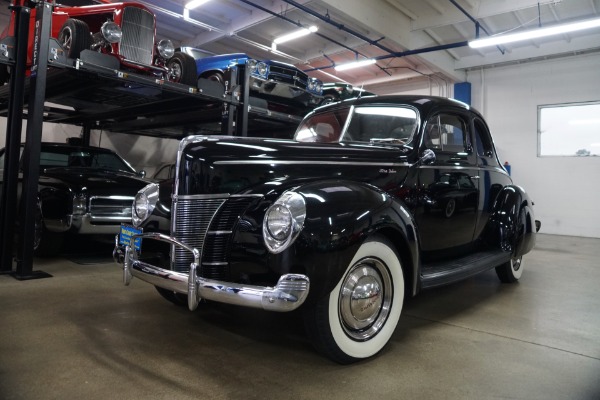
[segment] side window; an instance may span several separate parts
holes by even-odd
[[[492,140],[489,132],[485,124],[479,119],[474,119],[474,130],[476,138],[477,150],[479,156],[489,157],[493,157],[493,149]]]
[[[470,148],[467,131],[467,125],[463,118],[456,115],[448,114],[440,114],[428,120],[424,136],[425,146],[436,151],[452,153],[468,153]]]

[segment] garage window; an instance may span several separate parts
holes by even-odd
[[[576,103],[538,106],[538,156],[568,156],[577,157],[600,156],[600,101],[591,103]]]

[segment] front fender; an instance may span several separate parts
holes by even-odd
[[[404,266],[405,281],[411,284],[413,293],[416,288],[417,267],[419,263],[418,244],[414,221],[408,209],[402,202],[373,186],[363,183],[338,180],[328,180],[305,184],[295,190],[306,199],[306,217],[304,227],[294,246],[298,261],[303,267],[311,280],[311,300],[319,299],[330,293],[342,276],[361,244],[371,235],[377,232],[386,236],[394,244]]]

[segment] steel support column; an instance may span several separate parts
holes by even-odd
[[[34,31],[34,42],[30,82],[30,92],[28,106],[28,120],[25,147],[23,155],[23,180],[20,219],[21,232],[17,254],[17,264],[15,278],[20,280],[40,278],[51,276],[41,271],[32,272],[35,232],[35,221],[38,210],[38,197],[39,163],[40,158],[44,108],[50,34],[52,7],[51,3],[39,2],[36,8],[36,17]]]
[[[7,128],[6,133],[0,215],[0,273],[7,273],[12,272],[12,264],[17,206],[17,191],[19,168],[20,148],[23,112],[25,74],[26,66],[27,46],[31,11],[28,7],[12,6],[10,10],[14,11],[16,48],[15,57],[9,83],[10,95],[8,102]]]

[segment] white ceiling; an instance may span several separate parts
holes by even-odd
[[[309,74],[325,81],[343,81],[372,88],[393,84],[397,88],[421,79],[449,82],[464,81],[466,70],[484,66],[535,60],[541,58],[571,56],[575,54],[600,50],[600,28],[514,44],[475,50],[461,44],[476,37],[476,21],[481,25],[480,37],[502,33],[587,19],[600,16],[600,0],[294,0],[212,0],[189,13],[192,20],[183,19],[183,8],[187,0],[144,0],[138,1],[151,7],[157,15],[157,33],[160,38],[169,38],[179,45],[193,46],[217,54],[244,52],[255,58],[274,59],[295,64],[303,70],[313,70]],[[270,50],[272,39],[296,29],[302,26],[318,25],[318,33],[278,46],[278,53]],[[376,65],[337,73],[331,66],[365,57],[380,57]],[[457,47],[394,58],[389,52],[398,53],[452,44]],[[309,9],[311,14],[300,9],[292,4],[297,3]],[[275,16],[268,11],[284,17]]]
[[[420,79],[436,79],[445,83],[465,80],[465,70],[482,66],[524,61],[546,57],[570,56],[579,52],[600,51],[600,28],[538,40],[476,50],[464,46],[400,57],[392,57],[389,51],[399,53],[445,45],[458,45],[476,37],[476,21],[481,25],[480,37],[502,33],[600,17],[600,0],[311,0],[212,0],[192,11],[189,16],[198,22],[186,22],[182,16],[185,0],[144,0],[158,15],[158,34],[182,44],[197,47],[218,54],[234,52],[245,52],[256,58],[270,58],[293,63],[304,70],[323,68],[309,73],[325,81],[340,80],[370,88],[392,83],[397,86]],[[315,34],[278,46],[279,53],[269,52],[272,39],[296,29],[298,24],[303,26],[318,25],[319,31]],[[358,59],[381,56],[376,65],[338,73],[330,66]],[[292,3],[299,3],[320,16],[315,16],[296,7]],[[256,5],[285,17],[286,21],[252,5]]]

